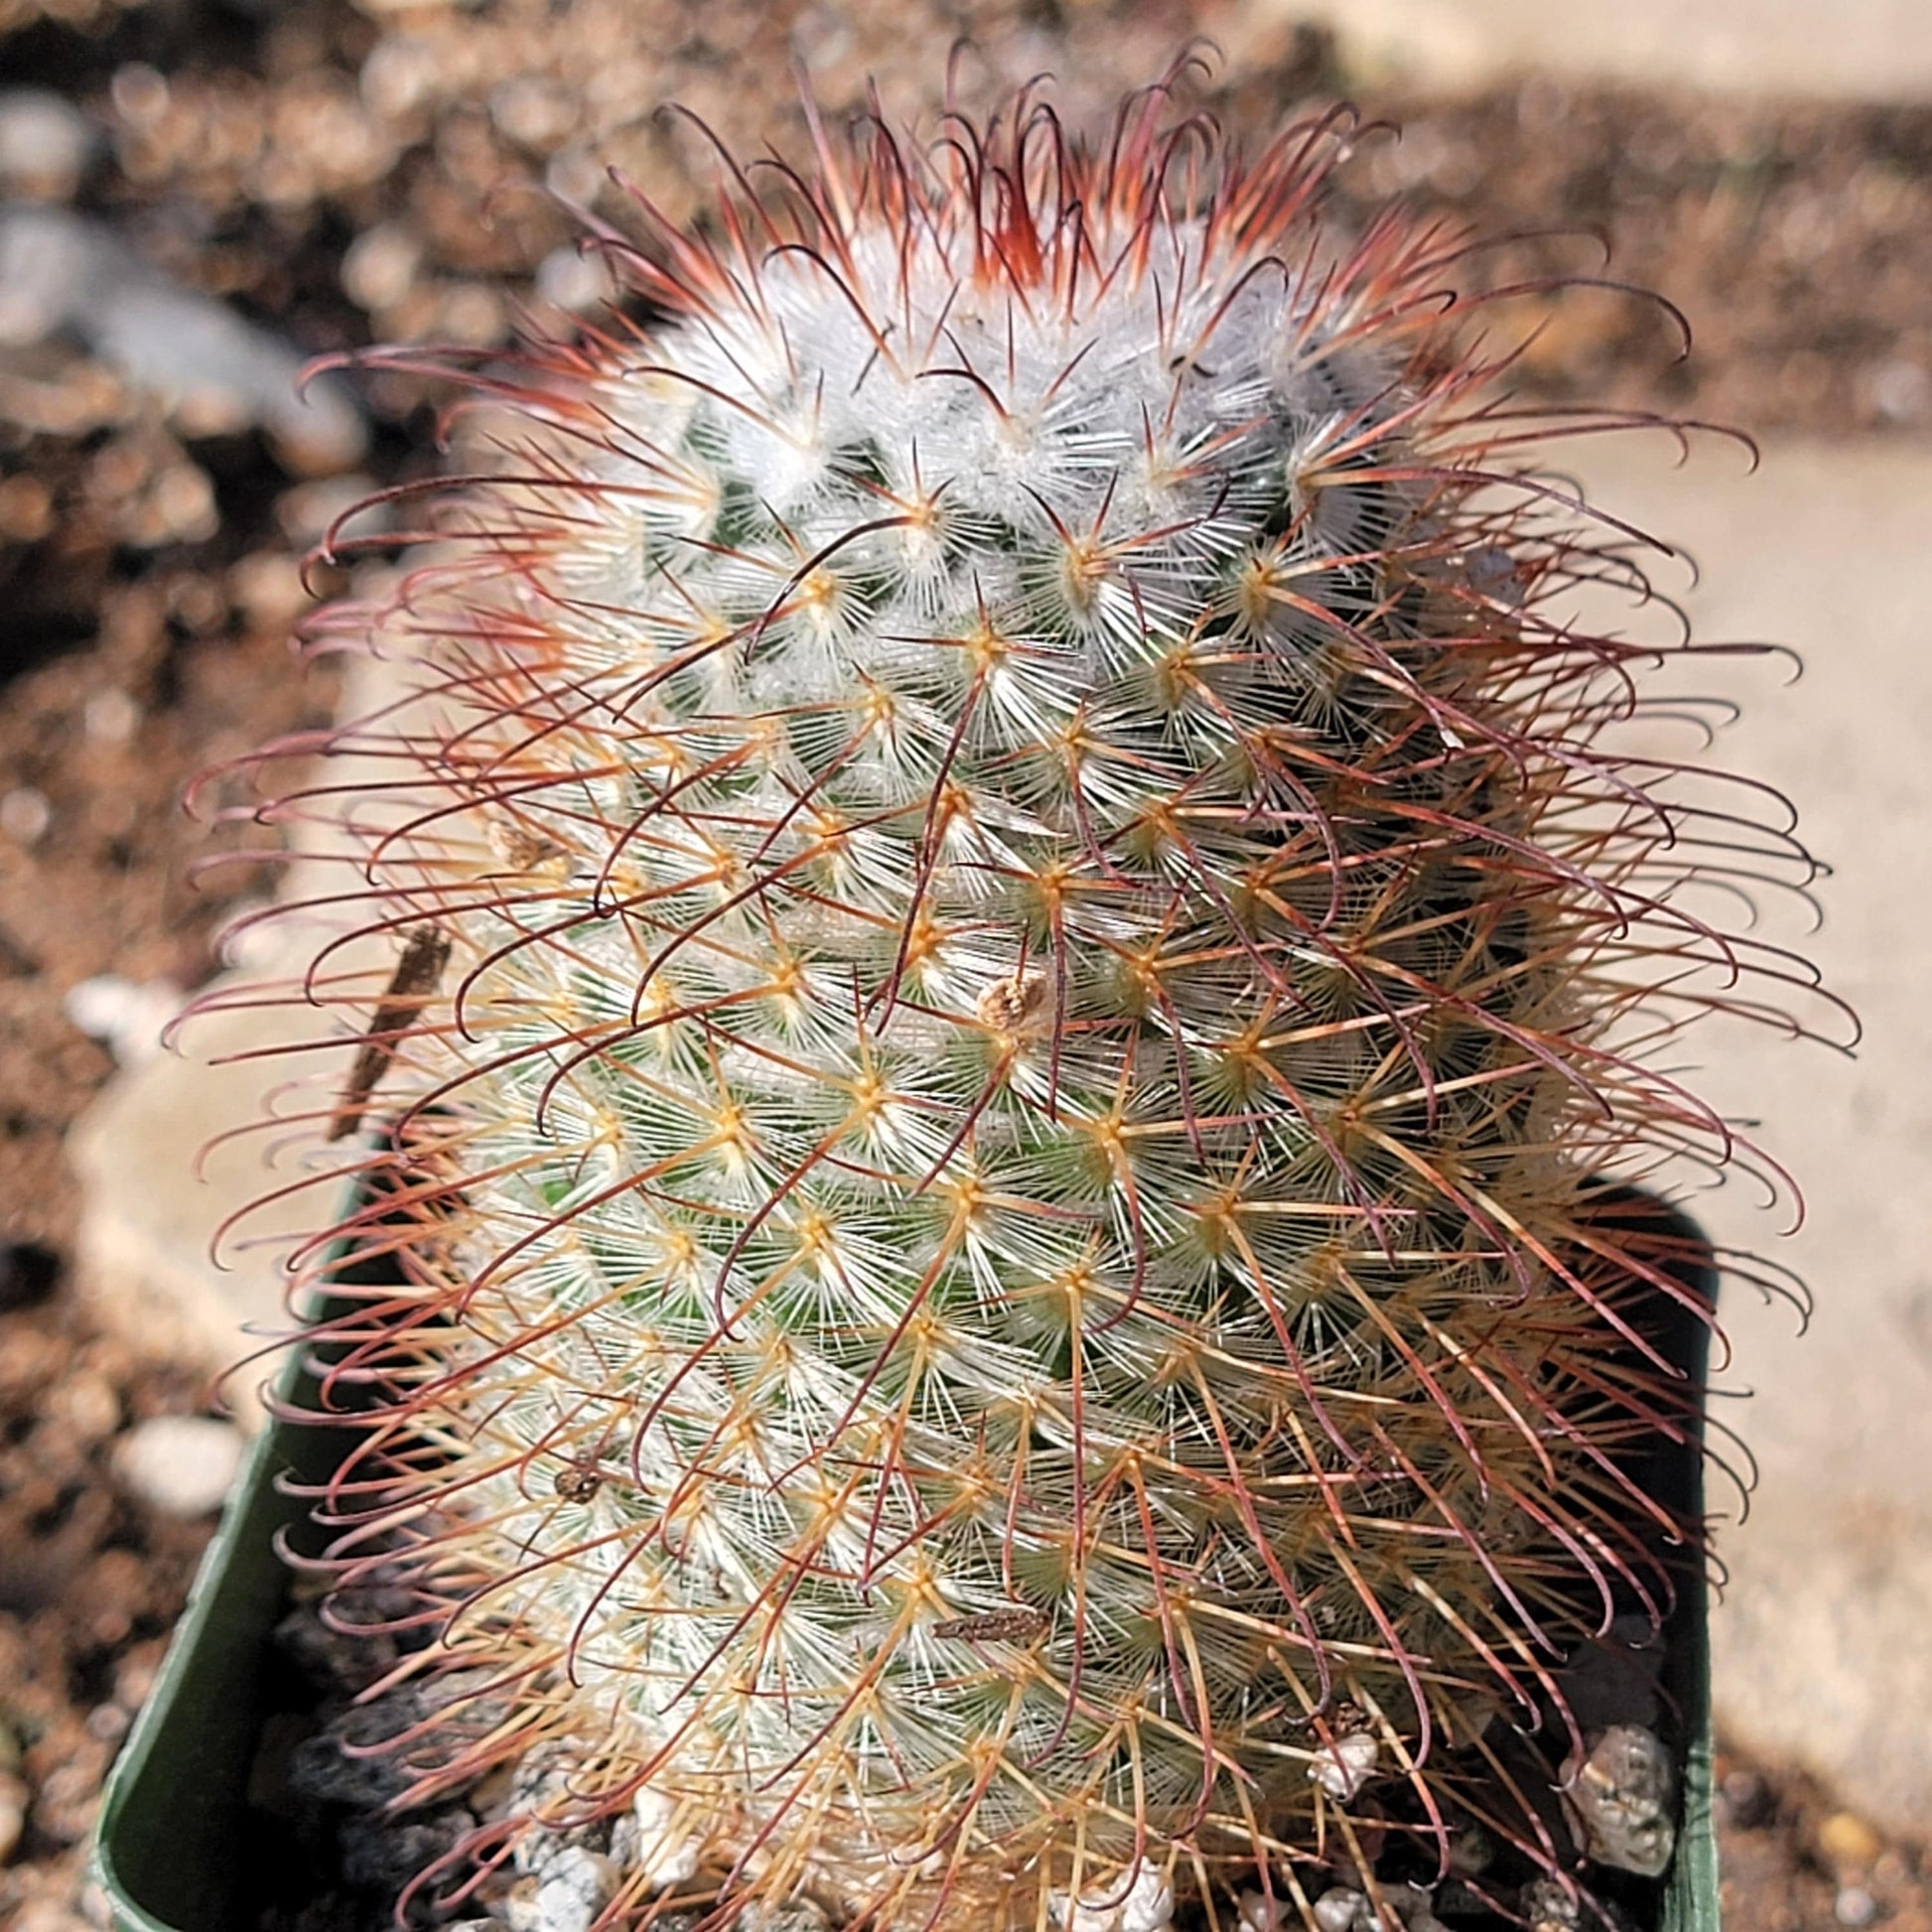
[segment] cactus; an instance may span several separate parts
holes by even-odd
[[[366,1038],[350,1085],[307,1116],[382,1178],[340,1230],[405,1274],[319,1332],[372,1423],[321,1504],[340,1587],[384,1582],[427,1715],[395,1743],[417,1803],[510,1764],[515,1798],[467,1856],[579,1886],[581,1922],[641,1919],[696,1898],[718,1924],[803,1898],[840,1923],[1149,1930],[1178,1911],[1312,1926],[1323,1870],[1376,1892],[1374,1845],[1398,1838],[1434,1878],[1477,1824],[1552,1870],[1563,1863],[1496,1739],[1499,1720],[1566,1726],[1559,1670],[1618,1612],[1663,1613],[1668,1546],[1699,1543],[1630,1473],[1646,1443],[1689,1435],[1699,1399],[1655,1352],[1636,1311],[1674,1283],[1653,1249],[1592,1213],[1597,1175],[1642,1178],[1688,1149],[1727,1160],[1725,1130],[1654,1062],[1741,953],[1678,902],[1699,818],[1614,740],[1644,650],[1567,629],[1553,609],[1587,575],[1641,585],[1628,536],[1540,475],[1476,302],[1447,294],[1465,240],[1391,210],[1338,237],[1319,207],[1352,125],[1338,113],[1297,124],[1250,162],[1153,88],[1090,150],[1029,97],[923,143],[876,122],[755,182],[735,170],[706,229],[601,239],[647,312],[464,372],[493,453],[441,488],[427,551],[385,603],[335,610],[317,636],[399,665],[408,694],[334,747],[385,762],[345,797],[329,772],[282,810],[339,819],[356,855],[331,904],[390,949],[376,967],[331,937],[291,998],[336,1004]]]

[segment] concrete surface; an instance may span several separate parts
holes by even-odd
[[[1552,5],[1549,0],[1256,0],[1259,17],[1317,22],[1334,30],[1346,70],[1366,81],[1410,80],[1436,87],[1472,87],[1531,69],[1581,76],[1758,93],[1821,95],[1879,101],[1922,101],[1932,97],[1932,7],[1923,0],[1706,0],[1692,7],[1675,0],[1578,0]]]
[[[1819,891],[1826,921],[1817,933],[1767,900],[1762,933],[1807,951],[1865,1023],[1856,1059],[1724,1022],[1685,1040],[1686,1080],[1735,1121],[1762,1121],[1754,1136],[1797,1176],[1808,1202],[1803,1228],[1786,1238],[1737,1182],[1700,1196],[1695,1207],[1718,1241],[1771,1254],[1806,1278],[1817,1304],[1806,1334],[1791,1309],[1730,1284],[1722,1316],[1736,1353],[1723,1384],[1755,1393],[1715,1411],[1744,1438],[1762,1472],[1747,1518],[1719,1531],[1730,1583],[1713,1617],[1720,1722],[1755,1751],[1821,1772],[1875,1825],[1932,1838],[1932,445],[1772,446],[1751,478],[1734,452],[1712,445],[1678,471],[1662,437],[1599,445],[1574,464],[1598,503],[1688,547],[1704,575],[1683,597],[1702,638],[1776,638],[1803,651],[1801,680],[1772,663],[1712,663],[1696,684],[1736,694],[1746,708],[1710,761],[1771,781],[1798,804],[1806,843],[1835,869]],[[1683,572],[1664,569],[1659,581],[1681,591]],[[1736,1510],[1721,1483],[1713,1505]]]
[[[211,1146],[217,1137],[260,1117],[269,1092],[300,1077],[309,1086],[275,1111],[320,1106],[344,1084],[355,1044],[339,1022],[321,1008],[236,1003],[248,987],[301,974],[317,942],[318,919],[269,927],[248,958],[203,990],[199,1000],[228,1006],[185,1021],[174,1051],[132,1060],[120,1068],[69,1137],[69,1153],[82,1185],[82,1209],[75,1242],[75,1282],[96,1314],[131,1343],[155,1354],[224,1372],[293,1327],[284,1306],[285,1255],[295,1238],[328,1223],[338,1193],[328,1174],[354,1159],[352,1144],[306,1170],[281,1157],[274,1135],[252,1134]],[[340,878],[319,859],[332,843],[326,833],[306,827],[282,884],[288,901],[341,890]],[[399,690],[386,666],[363,660],[350,671],[342,716],[360,717],[390,701]],[[257,1393],[279,1358],[264,1352],[261,1361],[229,1377],[223,1392],[246,1427],[260,1421]],[[378,944],[344,948],[334,966],[382,973],[393,948]],[[301,1179],[309,1171],[320,1180],[254,1210],[223,1234],[223,1225],[266,1194]],[[304,1041],[315,1044],[299,1053],[263,1055]],[[355,761],[345,760],[336,782],[349,782]]]

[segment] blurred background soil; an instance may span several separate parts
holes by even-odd
[[[789,69],[804,62],[829,113],[862,107],[869,76],[897,112],[929,108],[956,41],[968,99],[1050,69],[1067,120],[1097,126],[1121,86],[1151,78],[1194,32],[1223,50],[1195,90],[1228,125],[1258,134],[1300,99],[1348,96],[1404,132],[1368,135],[1342,179],[1342,213],[1394,193],[1505,238],[1462,267],[1471,286],[1598,274],[1667,293],[1693,327],[1690,356],[1659,307],[1593,287],[1526,297],[1522,387],[1542,400],[1605,402],[1778,432],[1932,431],[1932,109],[1655,94],[1535,76],[1457,99],[1395,93],[1345,69],[1322,32],[1239,5],[620,0],[516,0],[462,6],[375,0],[0,0],[0,1924],[51,1932],[84,1920],[78,1869],[100,1778],[147,1687],[210,1521],[204,1502],[144,1485],[127,1445],[145,1421],[209,1407],[213,1391],[87,1326],[67,1273],[77,1207],[62,1137],[110,1072],[216,964],[212,935],[265,877],[233,866],[190,878],[207,835],[180,804],[194,772],[328,720],[335,693],[328,664],[301,665],[288,637],[307,602],[384,564],[303,568],[303,556],[360,495],[435,469],[435,385],[391,371],[291,412],[285,374],[302,357],[386,340],[504,345],[523,317],[557,330],[609,293],[599,262],[577,252],[571,204],[623,220],[619,172],[680,217],[708,180],[703,136],[661,107],[675,99],[745,155],[800,133]],[[1721,1791],[1727,1919],[1742,1932],[1880,1925],[1932,1932],[1926,1864],[1802,1780],[1726,1757]],[[234,776],[208,788],[204,813],[248,797]]]

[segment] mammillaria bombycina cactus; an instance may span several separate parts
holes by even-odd
[[[343,1599],[379,1581],[425,1716],[392,1744],[413,1804],[506,1771],[512,1795],[433,1879],[500,1864],[582,1926],[691,1910],[749,1924],[801,1900],[835,1924],[1148,1931],[1183,1911],[1220,1924],[1431,1923],[1427,1887],[1453,1868],[1480,1902],[1478,1840],[1514,1849],[1562,1898],[1572,1861],[1500,1738],[1537,1725],[1578,1748],[1559,1672],[1617,1616],[1655,1624],[1671,1594],[1660,1548],[1699,1543],[1630,1473],[1646,1445],[1690,1436],[1700,1398],[1655,1350],[1638,1311],[1679,1290],[1656,1247],[1594,1209],[1600,1184],[1730,1144],[1653,1053],[1739,956],[1677,901],[1701,844],[1662,767],[1611,747],[1645,651],[1566,628],[1561,601],[1590,576],[1639,585],[1628,535],[1529,469],[1535,423],[1497,387],[1509,360],[1449,292],[1465,241],[1395,211],[1338,234],[1316,206],[1352,131],[1338,113],[1296,124],[1249,162],[1153,88],[1090,150],[1030,97],[917,141],[873,119],[799,169],[737,172],[703,231],[601,238],[641,312],[471,370],[493,456],[447,483],[416,566],[381,608],[339,608],[318,637],[394,659],[408,695],[335,740],[386,772],[345,792],[329,771],[282,809],[337,817],[356,843],[332,908],[387,941],[376,970],[330,940],[292,998],[336,1003],[367,1038],[350,1085],[309,1117],[383,1177],[341,1231],[405,1274],[323,1331],[371,1422],[324,1501]]]

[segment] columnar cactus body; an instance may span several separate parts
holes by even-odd
[[[1630,1264],[1586,1212],[1588,1174],[1708,1130],[1692,1105],[1606,1052],[1636,922],[1668,913],[1633,883],[1672,827],[1589,743],[1617,706],[1616,652],[1536,615],[1593,552],[1529,486],[1482,498],[1513,434],[1436,297],[1451,247],[1393,219],[1336,242],[1311,211],[1340,124],[1303,125],[1246,169],[1148,99],[1089,157],[1036,111],[921,149],[886,133],[726,210],[714,242],[663,234],[629,266],[663,321],[533,356],[507,401],[498,473],[454,496],[443,551],[374,620],[379,649],[413,661],[419,696],[384,722],[395,783],[352,804],[381,924],[451,956],[377,1090],[397,1126],[414,1285],[351,1357],[392,1393],[392,1418],[341,1479],[346,1570],[402,1564],[460,1665],[426,1790],[505,1755],[564,1766],[544,1826],[626,1806],[640,1818],[614,1911],[645,1907],[668,1878],[902,1925],[1155,1924],[1190,1895],[1224,1919],[1243,1886],[1307,1912],[1306,1866],[1353,1847],[1365,1786],[1430,1843],[1452,1749],[1536,1706],[1561,1660],[1650,1574],[1624,1452],[1688,1409],[1624,1322]],[[310,991],[368,1001],[322,960]]]

